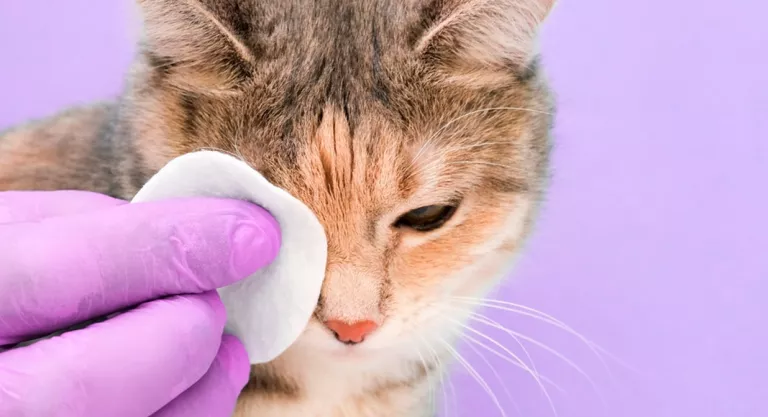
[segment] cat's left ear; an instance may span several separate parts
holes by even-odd
[[[149,65],[156,71],[166,74],[167,82],[182,89],[203,92],[232,91],[250,78],[255,57],[244,41],[235,31],[235,27],[247,27],[248,16],[244,16],[235,0],[137,0],[143,23],[142,52],[145,56]]]
[[[497,70],[513,68],[524,69],[535,55],[537,33],[540,25],[554,6],[556,0],[445,0],[441,1],[428,1],[422,12],[423,32],[414,45],[415,51],[425,57],[458,71]]]

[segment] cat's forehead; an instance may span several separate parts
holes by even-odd
[[[374,1],[364,0],[202,0],[208,9],[226,23],[239,38],[268,50],[268,44],[258,42],[269,38],[273,45],[292,41],[291,47],[306,45],[308,39],[319,40],[340,40],[345,47],[374,34],[383,37],[385,41],[392,41],[394,36],[404,35],[406,40],[413,41],[414,33],[407,31],[430,24],[436,18],[442,2],[431,0],[380,0]]]
[[[151,82],[148,94],[161,93],[165,118],[172,121],[175,148],[182,152],[210,146],[242,155],[282,185],[327,190],[336,185],[330,175],[348,176],[360,170],[364,172],[334,191],[372,195],[384,201],[427,186],[437,189],[471,188],[481,182],[503,191],[518,191],[537,179],[544,160],[548,124],[546,94],[526,79],[516,79],[512,71],[497,68],[465,78],[463,65],[449,67],[430,65],[430,54],[416,54],[413,43],[438,16],[430,12],[430,5],[438,10],[446,3],[430,1],[306,0],[204,1],[214,24],[185,35],[200,38],[200,42],[184,45],[194,57],[205,51],[206,60],[188,68],[185,60],[153,59],[176,54],[177,37],[157,43],[147,53]],[[448,60],[454,59],[452,44],[440,44],[436,53]],[[207,49],[204,41],[218,31],[221,48]],[[154,21],[159,39],[167,33],[166,17]],[[186,85],[195,82],[190,91],[169,86],[174,83]],[[205,91],[210,85],[214,91],[229,90],[221,94]]]
[[[342,110],[351,130],[356,130],[361,119],[376,116],[387,118],[394,124],[399,120],[413,122],[414,113],[427,100],[437,103],[426,81],[422,64],[413,54],[408,44],[411,28],[416,20],[410,9],[401,4],[363,1],[317,1],[291,0],[287,3],[279,2],[259,3],[251,13],[256,22],[249,27],[248,47],[255,51],[254,85],[257,92],[253,98],[266,94],[281,112],[291,113],[299,117],[310,116],[321,117],[322,107],[331,104]]]
[[[492,191],[519,192],[526,188],[525,180],[518,174],[530,171],[523,166],[527,157],[489,131],[484,138],[482,130],[452,129],[446,125],[432,129],[411,131],[375,115],[364,115],[354,131],[343,109],[333,104],[326,104],[317,123],[304,125],[296,132],[299,139],[293,144],[295,157],[284,153],[271,153],[269,158],[260,160],[262,166],[270,175],[271,181],[297,195],[311,207],[331,213],[364,213],[374,216],[387,211],[408,209],[435,204],[449,204],[471,193]],[[257,152],[262,146],[254,141],[251,148]],[[279,142],[286,146],[285,138]]]
[[[295,156],[289,161],[287,155],[278,156],[270,161],[274,181],[282,186],[304,194],[304,198],[312,198],[318,206],[330,202],[347,206],[351,209],[356,206],[380,206],[410,197],[419,183],[419,177],[414,175],[410,166],[413,142],[399,129],[395,128],[383,118],[373,116],[362,117],[353,129],[348,112],[338,105],[330,102],[321,107],[316,123],[307,123],[297,127],[295,134],[303,139],[295,141]]]

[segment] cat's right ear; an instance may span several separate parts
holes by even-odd
[[[413,47],[416,52],[452,75],[465,74],[476,77],[480,74],[502,74],[511,70],[518,73],[524,72],[527,67],[535,56],[536,37],[540,25],[554,6],[557,0],[423,0],[422,18],[416,32],[420,37],[416,38]]]
[[[253,69],[254,57],[245,44],[225,20],[214,11],[222,8],[207,7],[206,2],[213,2],[221,0],[137,0],[143,22],[142,51],[148,64],[153,70],[164,74],[168,83],[182,89],[203,92],[232,91],[250,78]]]

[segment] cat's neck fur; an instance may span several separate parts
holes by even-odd
[[[242,394],[236,417],[320,416],[325,417],[372,417],[395,416],[431,417],[435,415],[433,403],[443,370],[426,364],[417,367],[396,359],[376,361],[333,360],[329,358],[320,358],[299,346],[295,346],[271,364],[254,367],[252,380]]]

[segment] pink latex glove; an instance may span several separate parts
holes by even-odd
[[[0,192],[0,416],[161,417],[227,416],[232,414],[236,398],[248,379],[250,365],[244,348],[235,337],[223,335],[226,311],[214,290],[242,279],[272,261],[280,246],[278,223],[264,210],[246,202],[216,199],[193,199],[141,204],[131,204],[93,193],[66,192]],[[25,346],[3,351],[2,346],[36,338],[94,318],[136,306],[128,311],[91,326]]]

